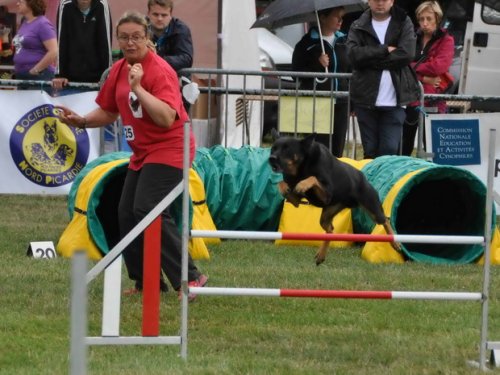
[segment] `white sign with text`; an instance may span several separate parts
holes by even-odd
[[[490,129],[496,129],[496,140],[494,186],[495,191],[500,192],[500,113],[471,113],[467,114],[448,114],[430,115],[425,119],[427,152],[434,154],[430,160],[437,164],[457,166],[468,170],[478,177],[486,186],[487,182],[488,153]],[[500,207],[497,203],[497,213]]]

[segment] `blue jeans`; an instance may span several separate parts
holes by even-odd
[[[400,145],[402,134],[402,127],[406,117],[405,109],[401,107],[380,107],[370,108],[354,106],[354,108],[358,121],[365,159],[371,159],[385,155],[395,155],[399,154]]]

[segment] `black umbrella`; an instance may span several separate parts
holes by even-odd
[[[317,21],[317,11],[329,8],[343,6],[346,12],[361,11],[365,9],[363,0],[275,0],[262,12],[251,28],[261,27],[271,29],[292,24]]]
[[[265,9],[250,28],[256,28],[260,27],[270,29],[298,23],[313,22],[317,22],[321,40],[322,39],[321,30],[319,26],[318,11],[329,8],[344,6],[346,12],[361,11],[365,9],[364,0],[275,0]],[[321,42],[322,52],[325,53],[323,44]]]

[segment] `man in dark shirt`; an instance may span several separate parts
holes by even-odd
[[[181,69],[192,67],[193,61],[193,46],[191,32],[188,26],[181,20],[172,16],[173,4],[173,0],[148,0],[148,15],[152,40],[155,45],[158,55],[167,61],[178,74]],[[187,110],[190,106],[184,99],[184,104]],[[182,75],[189,79],[188,75],[184,74]]]
[[[409,65],[415,54],[416,38],[412,21],[402,9],[394,6],[394,0],[368,0],[369,8],[351,25],[347,40],[347,52],[353,68],[353,72],[350,86],[350,97],[358,120],[365,159],[386,155],[399,155],[403,124],[406,117],[405,106],[414,101],[418,100],[420,90],[414,73]]]
[[[57,20],[57,27],[59,47],[58,64],[58,71],[53,82],[53,87],[59,90],[69,82],[84,82],[95,83],[99,82],[103,73],[112,64],[111,48],[112,36],[110,11],[107,0],[63,0],[59,6]]]

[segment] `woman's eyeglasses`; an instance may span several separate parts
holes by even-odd
[[[124,43],[125,44],[129,42],[130,41],[135,44],[137,44],[143,41],[146,37],[141,35],[130,35],[132,36],[124,35],[119,35],[117,38],[120,43]]]

